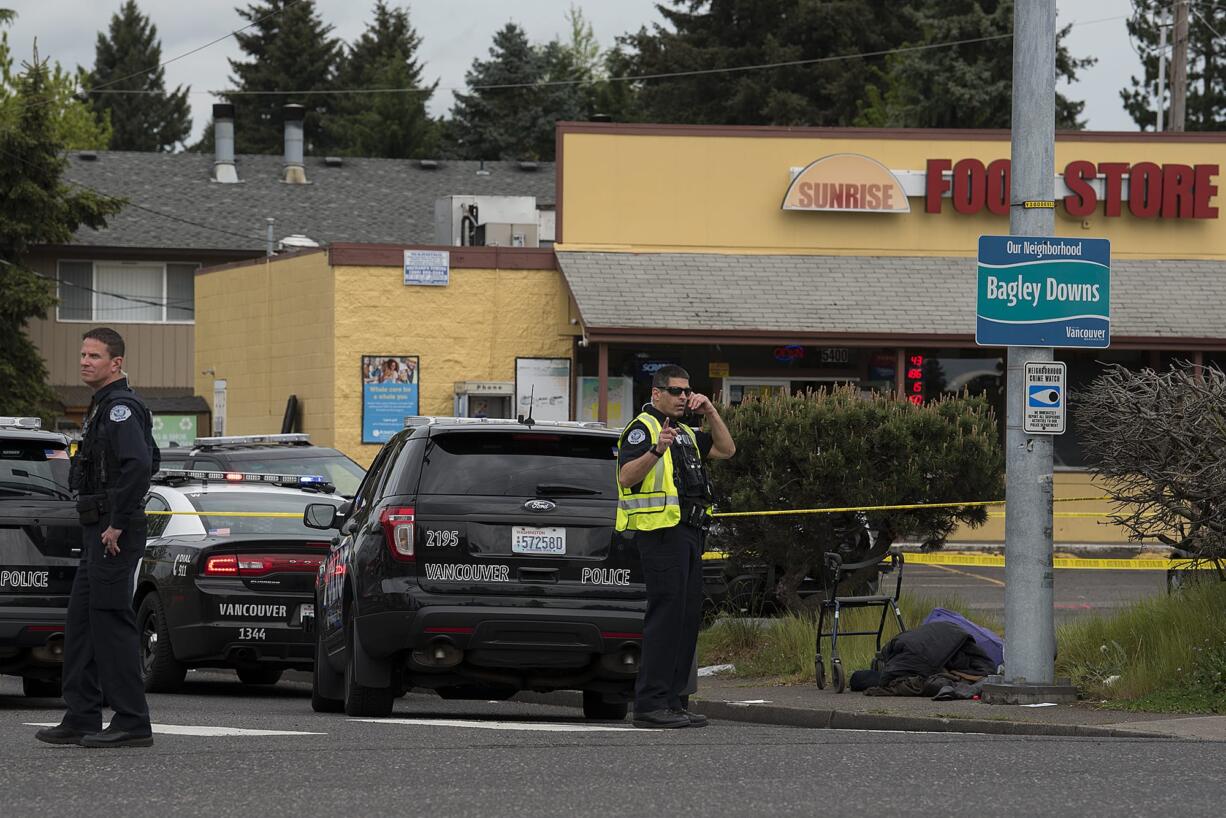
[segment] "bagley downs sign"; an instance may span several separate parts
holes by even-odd
[[[910,213],[907,197],[924,197],[926,213],[941,213],[947,197],[958,214],[975,214],[984,210],[997,215],[1009,214],[1010,159],[998,159],[985,163],[977,159],[928,159],[925,171],[889,170],[876,160],[857,154],[836,154],[820,158],[801,169],[794,169],[781,209],[881,213]],[[1069,162],[1056,182],[1056,196],[1070,216],[1090,216],[1102,205],[1105,217],[1120,217],[1127,210],[1133,217],[1148,219],[1217,219],[1219,209],[1211,203],[1217,192],[1218,164],[1199,165],[1076,161]]]

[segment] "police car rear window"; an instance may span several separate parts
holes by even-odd
[[[425,452],[418,493],[448,495],[535,496],[539,493],[580,495],[588,497],[615,498],[616,455],[612,438],[591,435],[513,432],[460,432],[432,436]]]
[[[319,531],[303,526],[302,517],[305,506],[311,503],[331,502],[335,505],[337,501],[314,494],[297,495],[286,493],[238,492],[210,492],[206,494],[187,495],[189,500],[197,511],[210,512],[199,517],[208,534],[223,537],[248,534],[305,534],[318,537]],[[248,517],[245,513],[263,513],[294,514],[290,517]]]
[[[0,442],[0,497],[26,496],[39,496],[60,499],[68,499],[72,496],[68,485],[70,463],[67,452],[53,442],[47,441],[5,440]]]

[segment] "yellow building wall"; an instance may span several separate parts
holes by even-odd
[[[1097,498],[1106,495],[1103,486],[1087,471],[1060,471],[1053,474],[1054,496],[1057,500],[1054,506],[1053,540],[1057,545],[1082,544],[1127,543],[1127,531],[1111,522],[1107,516],[1112,510],[1112,504],[1104,500],[1094,500],[1078,502],[1059,502],[1063,498]],[[988,522],[980,528],[961,528],[948,539],[952,546],[961,543],[1001,543],[1005,542],[1004,506],[990,508]]]
[[[303,428],[317,445],[333,446],[334,432],[333,378],[334,342],[333,294],[334,284],[326,252],[317,252],[200,274],[195,279],[196,319],[195,390],[213,405],[213,378],[227,380],[227,434],[279,433],[287,399],[292,393],[299,398]]]
[[[454,383],[467,380],[514,381],[516,357],[571,357],[575,329],[568,321],[569,300],[561,274],[554,270],[452,269],[447,287],[404,286],[402,269],[391,267],[336,267],[335,271],[336,293],[335,355],[332,375],[335,385],[335,446],[365,466],[372,461],[380,446],[361,443],[362,399],[361,359],[363,355],[414,355],[419,357],[419,408],[420,414],[453,415]]]
[[[607,249],[661,251],[975,256],[978,235],[1008,233],[1008,216],[957,214],[947,198],[941,214],[927,214],[922,197],[910,197],[910,214],[885,214],[781,211],[780,206],[790,179],[789,168],[802,167],[821,157],[842,152],[865,154],[893,170],[925,171],[927,160],[977,158],[985,163],[1010,156],[1007,134],[997,141],[969,140],[642,135],[580,132],[563,134],[562,179],[563,249]],[[1126,209],[1121,217],[1104,218],[1100,199],[1097,213],[1082,220],[1057,207],[1056,235],[1110,238],[1115,258],[1219,258],[1226,255],[1226,211],[1216,219],[1190,220],[1136,219]],[[1222,144],[1150,140],[1130,142],[1057,141],[1056,173],[1072,160],[1225,165]],[[1219,174],[1213,205],[1223,209],[1226,178]]]

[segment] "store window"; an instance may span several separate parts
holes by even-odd
[[[191,323],[194,319],[194,276],[199,265],[191,263],[92,261],[59,261],[57,320],[109,323]]]

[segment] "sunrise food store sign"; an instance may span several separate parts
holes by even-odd
[[[911,212],[908,198],[923,198],[925,213],[941,214],[948,199],[955,213],[968,215],[984,212],[1006,216],[1009,211],[1010,160],[1001,158],[986,163],[978,159],[928,159],[925,170],[890,170],[872,158],[858,154],[842,153],[822,157],[801,168],[794,168],[782,202],[782,210],[853,212],[892,214]],[[1137,218],[1177,220],[1217,219],[1218,209],[1212,202],[1217,193],[1218,164],[1097,162],[1077,160],[1068,163],[1056,180],[1056,201],[1071,216],[1085,217],[1101,209],[1106,217],[1120,217],[1126,212]]]

